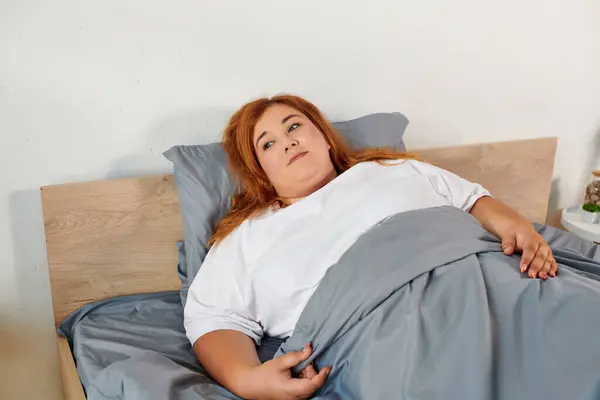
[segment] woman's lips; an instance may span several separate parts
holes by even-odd
[[[305,156],[308,152],[306,150],[305,152],[301,152],[296,154],[289,160],[288,165],[290,165],[297,160]]]

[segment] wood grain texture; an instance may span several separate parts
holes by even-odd
[[[176,272],[177,255],[175,242],[183,237],[181,215],[176,191],[170,174],[145,177],[42,187],[42,199],[55,321],[59,323],[70,313],[90,302],[120,295],[178,289],[179,285]],[[557,140],[553,138],[528,140],[422,150],[417,152],[425,160],[484,186],[497,198],[511,206],[535,222],[544,222],[546,218]]]
[[[64,400],[85,400],[86,398],[84,392],[72,355],[67,339],[59,336],[58,338],[58,347],[60,367],[61,381]]]
[[[80,183],[43,187],[41,191],[46,237],[46,243],[55,321],[58,325],[69,313],[90,302],[121,295],[179,289],[180,284],[176,274],[177,256],[175,242],[183,238],[181,214],[172,175],[158,175],[147,177]]]
[[[468,180],[479,183],[489,190],[494,197],[502,201],[515,209],[533,222],[544,223],[547,217],[548,207],[557,142],[557,138],[536,139],[444,148],[415,151],[426,161],[450,171]]]

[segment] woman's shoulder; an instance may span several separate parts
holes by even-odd
[[[439,177],[447,175],[447,171],[423,161],[412,159],[394,159],[392,160],[386,160],[363,162],[364,165],[361,179],[370,179],[370,177],[377,178],[377,177],[394,179],[398,178],[421,177],[428,179],[435,177]]]
[[[382,172],[386,172],[409,171],[420,172],[427,169],[428,164],[417,160],[411,159],[390,159],[386,160],[382,160],[363,162],[364,166],[369,169],[373,171]]]
[[[419,174],[424,175],[429,175],[436,174],[444,170],[426,162],[420,160],[414,159],[396,159],[394,160],[385,160],[381,161],[379,165],[383,167],[392,167],[396,169],[404,169],[411,170]]]
[[[276,207],[268,207],[264,209],[259,211],[255,214],[245,219],[216,245],[210,248],[215,248],[223,246],[229,248],[235,247],[239,246],[247,232],[253,229],[256,222],[267,218],[272,215],[276,212]]]
[[[230,233],[218,242],[213,244],[208,251],[200,270],[204,269],[205,267],[211,268],[215,266],[219,268],[226,268],[238,264],[240,259],[242,259],[241,251],[242,235],[246,228],[246,220]]]
[[[208,256],[221,258],[225,257],[230,258],[235,254],[238,262],[245,262],[246,257],[246,253],[249,247],[252,247],[265,236],[265,232],[271,225],[271,217],[277,213],[276,208],[270,207],[244,220],[229,234],[219,242],[213,245],[209,251]]]

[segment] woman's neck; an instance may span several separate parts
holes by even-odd
[[[283,203],[284,203],[282,207],[286,207],[295,203],[301,200],[320,189],[325,186],[330,182],[337,177],[337,173],[334,169],[331,174],[326,176],[326,178],[321,181],[316,185],[312,186],[309,190],[306,191],[306,194],[299,196],[297,196],[282,198]]]

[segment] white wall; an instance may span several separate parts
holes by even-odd
[[[560,136],[553,207],[561,207],[578,201],[592,166],[600,168],[600,29],[594,24],[600,17],[597,0],[467,1],[303,1],[117,1],[2,1],[0,5],[0,363],[0,398],[58,399],[59,388],[38,186],[42,185],[144,174],[170,170],[160,153],[173,144],[206,142],[218,137],[229,113],[252,97],[285,91],[307,96],[336,120],[374,111],[402,111],[413,121],[405,139],[410,148],[548,136]],[[6,367],[11,360],[17,367]]]

